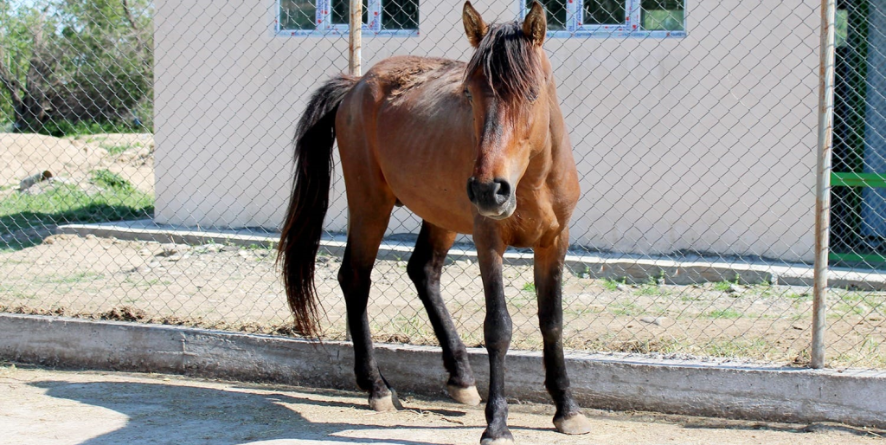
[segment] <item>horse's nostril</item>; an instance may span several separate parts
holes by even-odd
[[[480,182],[475,177],[471,177],[467,183],[467,194],[470,201],[478,207],[488,209],[497,208],[503,205],[512,198],[512,188],[506,180],[500,179],[496,179],[486,182]]]
[[[467,182],[467,194],[470,202],[475,203],[477,202],[476,194],[474,188],[476,183],[476,179],[472,176]]]
[[[507,181],[500,179],[495,180],[497,187],[496,194],[503,197],[509,197],[511,192],[511,187]]]

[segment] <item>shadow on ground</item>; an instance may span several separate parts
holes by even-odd
[[[75,401],[112,410],[127,416],[129,420],[124,427],[85,441],[80,445],[97,445],[155,443],[196,443],[233,444],[276,440],[321,441],[325,443],[353,443],[405,445],[432,445],[441,443],[416,440],[355,438],[335,435],[340,433],[364,430],[403,429],[403,425],[380,426],[377,419],[367,418],[368,425],[337,423],[329,413],[354,409],[354,403],[331,401],[328,395],[322,396],[327,400],[314,400],[308,395],[301,397],[276,393],[270,394],[164,384],[103,382],[97,383],[75,383],[63,381],[39,381],[30,384],[46,390],[48,396]],[[408,430],[425,429],[438,431],[442,428],[467,428],[455,425],[449,427],[408,425]],[[312,421],[301,414],[313,412],[319,413]],[[463,413],[446,410],[441,415],[465,415]],[[318,422],[316,417],[324,417],[330,421]],[[366,410],[366,416],[373,416],[373,412]]]

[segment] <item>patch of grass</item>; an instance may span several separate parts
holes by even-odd
[[[394,331],[407,336],[414,341],[420,339],[433,339],[434,335],[428,328],[428,323],[417,314],[409,317],[403,316],[398,316],[391,322],[395,327]]]
[[[747,339],[739,338],[741,339],[716,340],[712,341],[701,348],[701,352],[705,355],[716,357],[745,357],[759,359],[765,359],[772,350],[774,346],[764,338],[755,338]]]
[[[720,309],[707,312],[705,316],[716,319],[736,319],[741,317],[742,315],[741,313],[731,308],[725,309]]]
[[[122,145],[106,145],[102,144],[101,147],[105,149],[110,155],[117,155],[122,153],[126,151],[131,148],[135,147],[137,145],[120,144]]]
[[[268,241],[267,243],[261,244],[250,244],[245,248],[248,250],[274,250],[276,243],[272,241]],[[321,256],[329,256],[324,252],[319,250],[318,255]]]
[[[62,184],[47,190],[43,193],[36,195],[17,193],[0,200],[0,234],[6,234],[29,228],[76,222],[97,222],[127,220],[149,218],[153,215],[154,205],[154,197],[134,188],[125,181],[119,182],[115,176],[99,174],[93,178],[107,185],[107,189],[94,194],[88,194],[76,186],[69,184]]]
[[[695,296],[685,291],[680,293],[680,301],[690,303],[688,302],[693,302],[701,300],[699,296]]]
[[[104,275],[96,272],[87,271],[85,272],[81,272],[70,275],[53,275],[46,277],[33,278],[33,282],[47,284],[72,284],[95,281],[104,278]]]
[[[116,190],[129,192],[135,190],[135,187],[127,180],[118,175],[106,169],[99,170],[91,171],[91,180],[94,184]]]
[[[611,279],[601,279],[601,285],[607,290],[612,291],[616,291],[619,284],[625,285],[627,280],[623,278],[621,282]]]
[[[769,298],[778,295],[773,288],[773,286],[768,282],[761,282],[760,284],[754,285],[749,288],[750,291],[758,295],[762,298]]]
[[[161,284],[161,280],[155,278],[149,279],[129,276],[123,281],[132,285],[137,288],[149,288],[154,285]],[[162,284],[171,284],[171,282],[165,282]]]
[[[728,281],[721,281],[723,282],[718,282],[714,283],[713,288],[718,291],[724,292],[729,290],[733,283],[732,283]]]
[[[604,309],[597,307],[583,307],[579,309],[576,309],[569,307],[563,309],[563,313],[566,315],[570,315],[576,317],[576,318],[595,313],[601,313]]]
[[[665,296],[669,294],[669,292],[661,287],[658,280],[653,277],[649,277],[648,282],[640,286],[639,288],[635,293],[636,295],[641,296]]]
[[[869,310],[865,307],[861,307],[857,304],[844,303],[842,302],[834,304],[831,308],[831,312],[828,313],[829,317],[831,314],[835,318],[839,318],[845,315],[853,315],[864,316],[868,314]]]
[[[19,290],[9,290],[2,292],[5,298],[4,299],[10,302],[21,302],[21,300],[37,300],[38,296],[33,293],[26,293]]]
[[[522,290],[528,292],[535,292],[536,288],[535,289],[535,284],[531,282],[527,282],[522,286]]]
[[[572,269],[572,268],[567,267],[567,268],[571,274],[572,275],[577,278],[584,279],[590,278],[590,270],[589,266],[585,265],[581,269],[577,271]]]
[[[737,273],[732,281],[726,280],[720,282],[716,282],[713,284],[713,288],[718,291],[725,292],[729,290],[731,286],[740,284],[740,275]]]
[[[634,303],[630,302],[617,302],[610,307],[610,312],[615,315],[622,316],[636,316],[641,314],[644,312],[643,309]]]
[[[875,293],[868,293],[853,292],[842,295],[839,295],[840,300],[849,304],[856,305],[861,304],[868,307],[873,312],[881,312],[886,304],[886,298],[884,295]]]

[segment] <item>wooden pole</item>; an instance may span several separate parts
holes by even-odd
[[[820,76],[820,85],[816,183],[815,234],[815,250],[811,360],[810,367],[817,369],[825,367],[824,340],[826,324],[826,306],[830,218],[830,198],[831,186],[830,181],[832,157],[832,141],[834,98],[835,58],[835,0],[822,0],[821,13]]]
[[[349,13],[349,73],[354,76],[362,76],[361,60],[362,54],[362,19],[363,9],[362,0],[350,0]]]
[[[361,64],[362,54],[362,0],[350,0],[349,5],[349,74],[353,76],[362,76],[362,68]],[[346,340],[351,341],[351,335],[349,323],[346,318]]]

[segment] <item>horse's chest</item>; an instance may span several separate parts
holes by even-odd
[[[506,222],[505,230],[510,245],[517,247],[532,247],[550,244],[560,231],[560,221],[551,206],[535,202],[523,203],[518,201],[517,210]]]

